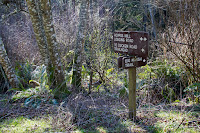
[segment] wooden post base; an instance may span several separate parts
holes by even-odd
[[[130,68],[128,69],[129,81],[129,119],[131,119],[135,121],[136,117],[136,67],[132,68]]]

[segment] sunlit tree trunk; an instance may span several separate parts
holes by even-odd
[[[43,21],[40,15],[38,14],[40,14],[40,10],[38,6],[39,6],[38,3],[37,3],[33,0],[27,0],[28,10],[29,8],[29,13],[31,18],[32,24],[34,31],[34,32],[36,39],[40,52],[40,53],[42,57],[42,63],[44,63],[47,67],[48,65],[49,60],[48,53],[47,42],[44,29],[43,26]]]
[[[44,64],[45,64],[47,72],[48,77],[48,81],[47,81],[49,86],[51,87],[54,79],[50,77],[53,77],[51,76],[50,76],[51,70],[51,66],[49,56],[47,44],[47,41],[45,33],[43,26],[43,22],[41,14],[40,5],[38,0],[25,0],[27,1],[27,5],[29,10],[29,12],[31,19],[34,32],[36,38],[37,44],[39,48],[40,54],[42,59],[41,63]]]
[[[54,89],[57,96],[61,90],[63,93],[63,91],[68,92],[66,88],[64,73],[62,69],[62,65],[58,50],[58,44],[56,40],[56,37],[54,29],[53,24],[51,9],[50,0],[27,0],[28,10],[29,8],[29,14],[30,14],[33,27],[37,42],[42,56],[42,60],[47,67],[47,70],[49,78],[49,83],[50,87]]]
[[[65,81],[64,72],[62,68],[62,64],[60,54],[58,48],[58,43],[56,39],[56,36],[53,23],[51,8],[51,4],[50,0],[40,0],[41,4],[41,8],[43,21],[44,28],[47,40],[48,48],[49,52],[50,60],[53,65],[54,72],[55,82],[58,88],[57,89],[57,90],[62,91],[66,91],[66,85]]]
[[[2,41],[2,39],[0,36],[0,64],[1,64],[6,75],[8,80],[9,80],[10,84],[13,88],[17,88],[19,84],[19,81],[16,75],[15,76],[15,72],[10,61],[6,52],[6,50]]]
[[[75,52],[73,64],[73,68],[72,85],[78,90],[79,90],[81,86],[81,78],[82,62],[82,51],[84,42],[85,34],[85,30],[87,14],[86,10],[87,0],[82,0],[81,3],[81,5],[79,15],[79,26],[77,35],[76,39]]]
[[[89,46],[89,53],[90,51],[89,56],[89,65],[90,73],[89,88],[89,93],[91,93],[93,79],[93,75],[92,64],[93,53],[92,49],[93,41],[93,34],[94,20],[93,22],[94,13],[93,0],[90,0],[89,3],[90,11],[90,15],[88,16],[88,20],[90,20],[90,28],[89,26],[90,31],[89,31],[92,37],[91,36],[91,40]]]

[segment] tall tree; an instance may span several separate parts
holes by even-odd
[[[10,83],[13,88],[17,88],[19,84],[19,81],[16,75],[15,76],[15,72],[11,63],[6,52],[6,50],[3,43],[1,36],[0,39],[0,63],[2,66],[6,75],[8,80],[9,80]]]
[[[58,44],[56,40],[56,37],[53,25],[53,22],[51,9],[50,0],[27,0],[27,3],[32,22],[33,27],[37,42],[44,62],[47,67],[47,70],[49,78],[50,78],[49,83],[54,89],[55,90],[55,94],[58,95],[60,91],[63,91],[68,92],[67,88],[66,87],[64,73],[62,69],[62,65],[58,49]]]
[[[52,15],[51,8],[51,4],[50,0],[40,0],[41,4],[41,9],[42,13],[43,21],[44,28],[47,40],[48,48],[49,52],[50,60],[53,65],[54,72],[55,82],[58,87],[58,90],[63,91],[67,90],[66,89],[66,86],[65,81],[64,72],[62,68],[62,64],[59,50],[58,49],[58,43],[56,39],[56,36],[54,28]]]
[[[43,21],[41,15],[39,15],[40,13],[40,11],[38,3],[37,3],[33,0],[27,0],[28,10],[29,8],[29,13],[31,18],[32,24],[34,31],[34,32],[36,39],[40,52],[40,53],[42,57],[42,63],[43,63],[47,66],[48,66],[49,58],[48,54],[47,41],[45,34],[45,32],[43,26]]]
[[[51,88],[51,84],[53,80],[53,79],[54,78],[50,79],[51,75],[50,77],[51,70],[51,66],[49,62],[49,56],[47,44],[47,41],[44,28],[43,27],[43,22],[41,14],[40,5],[38,0],[27,0],[27,4],[29,11],[30,16],[31,18],[32,24],[34,31],[35,36],[36,38],[37,44],[39,48],[40,53],[42,58],[42,62],[47,68],[47,72],[49,79],[48,78],[48,83],[50,86]]]
[[[87,0],[82,0],[81,3],[81,5],[79,15],[79,26],[76,38],[75,52],[73,64],[73,69],[72,84],[77,90],[80,89],[81,85],[81,79],[82,63],[82,53],[83,47],[85,36],[86,22],[87,14],[86,10],[87,4]]]
[[[90,15],[88,15],[88,20],[90,20],[90,28],[89,26],[90,30],[89,31],[92,35],[92,36],[89,46],[89,55],[88,59],[89,57],[88,61],[89,59],[89,63],[88,66],[89,64],[90,74],[89,89],[89,93],[91,93],[93,78],[92,80],[93,75],[92,64],[93,53],[92,49],[93,41],[93,35],[92,31],[93,33],[94,21],[93,22],[94,13],[93,0],[90,0],[89,4],[90,10]]]

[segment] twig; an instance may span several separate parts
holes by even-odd
[[[180,44],[190,46],[192,45],[180,42],[171,41],[169,40],[170,43]]]
[[[200,128],[196,122],[193,123],[199,128],[200,131]]]
[[[184,117],[181,122],[177,128],[176,131],[177,131],[182,124],[185,119]]]
[[[0,118],[0,120],[1,120],[10,115],[11,114],[13,113],[9,113]]]

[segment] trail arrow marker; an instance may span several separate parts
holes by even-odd
[[[141,51],[144,53],[145,51],[142,47]]]

